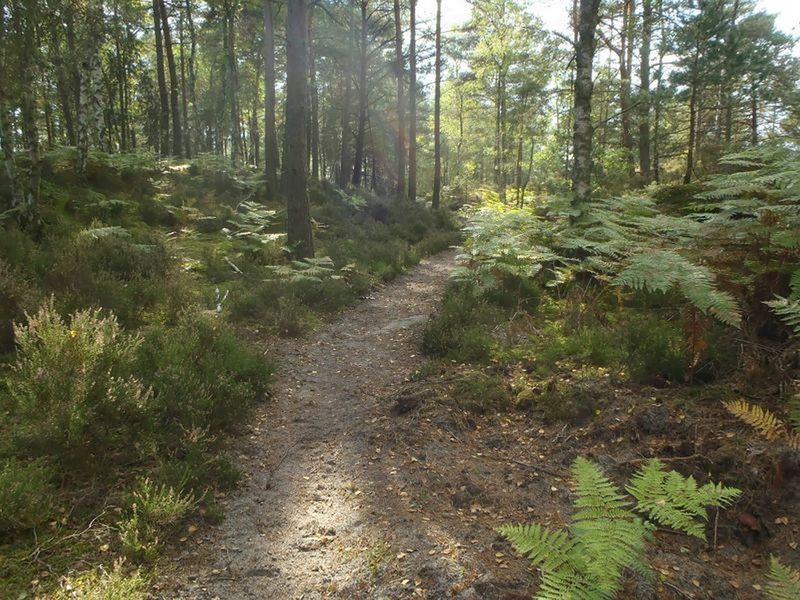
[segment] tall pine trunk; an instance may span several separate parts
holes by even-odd
[[[405,112],[406,106],[405,95],[405,62],[403,52],[403,38],[402,15],[400,0],[394,0],[395,44],[395,69],[397,93],[397,136],[396,143],[397,165],[397,196],[402,199],[406,197],[406,133]]]
[[[683,179],[683,184],[688,184],[691,182],[694,170],[695,160],[695,150],[697,134],[698,109],[699,89],[700,83],[697,78],[700,55],[699,46],[695,50],[692,71],[692,80],[690,84],[689,117],[689,134],[687,148],[686,168]]]
[[[650,167],[651,162],[650,137],[650,111],[651,107],[650,90],[650,58],[652,31],[652,0],[643,0],[642,7],[642,36],[640,52],[640,94],[639,117],[639,166],[642,179],[645,185],[650,183],[652,179]]]
[[[361,0],[360,6],[361,10],[361,20],[359,54],[359,102],[358,125],[355,142],[355,155],[352,174],[352,183],[356,188],[361,185],[364,166],[367,119],[368,88],[367,90],[368,50],[367,46],[368,38],[368,0]]]
[[[600,0],[580,0],[577,29],[575,91],[574,95],[574,113],[573,146],[574,157],[572,174],[573,204],[582,209],[584,204],[591,200],[592,150],[592,142],[593,128],[591,120],[591,109],[593,85],[592,72],[595,47],[595,36]]]
[[[170,153],[169,118],[169,112],[168,95],[164,63],[164,50],[163,50],[160,0],[153,0],[152,5],[154,29],[156,57],[156,66],[158,87],[159,107],[159,121],[160,145],[159,149],[162,156],[166,156]]]
[[[314,253],[307,187],[307,166],[306,131],[308,115],[308,9],[307,0],[288,0],[287,25],[286,142],[287,152],[285,158],[287,201],[287,223],[288,243],[297,258],[313,257]]]
[[[309,45],[309,84],[310,120],[309,138],[311,169],[311,177],[316,180],[320,180],[320,136],[319,93],[317,85],[317,79],[316,54],[314,42],[313,15],[314,16],[313,4],[309,9],[308,41]]]
[[[276,198],[278,193],[278,152],[276,118],[275,61],[274,7],[272,0],[264,0],[263,7],[263,53],[265,88],[265,106],[264,158],[267,199],[272,200]]]
[[[341,129],[338,184],[340,188],[345,188],[349,182],[352,171],[351,145],[352,133],[351,127],[353,71],[353,61],[355,26],[355,18],[352,6],[349,10],[349,18],[347,54],[344,60],[343,71],[343,76],[345,88],[342,100],[342,108],[340,128]]]
[[[441,70],[442,66],[441,45],[441,12],[442,0],[437,0],[436,26],[435,41],[435,79],[434,102],[434,173],[432,203],[432,207],[437,210],[440,206],[441,200],[442,173],[441,156]]]
[[[416,8],[417,0],[409,0],[410,16],[410,35],[409,58],[410,63],[409,98],[409,108],[408,169],[408,197],[411,201],[415,201],[417,196],[417,78],[416,33]]]
[[[158,0],[162,27],[163,31],[163,43],[166,56],[169,73],[169,100],[172,128],[172,154],[179,157],[183,155],[183,146],[181,122],[181,117],[179,107],[178,78],[172,43],[172,38],[166,5],[164,0]]]

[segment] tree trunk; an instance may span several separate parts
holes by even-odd
[[[197,137],[200,138],[200,123],[197,108],[196,83],[196,65],[197,43],[192,11],[191,0],[185,0],[186,18],[189,31],[190,41],[190,49],[188,62],[189,80],[189,90],[192,108],[192,119],[193,125],[192,129]],[[189,146],[191,150],[191,142]]]
[[[697,80],[697,76],[699,61],[699,47],[695,51],[692,71],[693,77],[691,84],[689,108],[689,115],[690,119],[689,126],[689,133],[686,168],[683,180],[684,185],[691,182],[694,169],[694,157],[697,133],[697,126],[698,114],[697,104],[699,93],[699,83]]]
[[[355,143],[355,157],[353,166],[352,181],[353,186],[357,187],[361,185],[364,161],[368,95],[367,85],[368,53],[367,43],[368,39],[368,18],[367,14],[368,0],[361,0],[361,18],[359,60],[359,107],[358,126]]]
[[[621,142],[626,152],[625,160],[628,166],[629,176],[633,177],[635,173],[634,162],[634,143],[631,131],[631,77],[633,42],[633,31],[635,24],[635,0],[624,0],[623,9],[623,23],[621,35],[620,70],[620,98]]]
[[[265,168],[266,196],[268,200],[274,200],[278,193],[278,155],[276,115],[275,68],[275,45],[273,0],[263,0],[263,54],[265,85],[265,106],[264,158]]]
[[[652,32],[652,0],[643,0],[642,9],[642,38],[640,52],[640,96],[639,119],[639,164],[641,176],[645,185],[649,184],[652,179],[650,168],[651,161],[650,142],[650,56]]]
[[[755,146],[759,143],[758,124],[758,99],[756,86],[751,86],[750,105],[750,129],[751,145]]]
[[[183,11],[179,11],[179,52],[180,72],[181,94],[184,150],[186,158],[191,158],[192,154],[191,135],[189,122],[187,86],[185,50],[185,38],[184,34],[185,28]]]
[[[160,0],[153,0],[152,6],[156,52],[156,66],[158,87],[160,115],[159,123],[160,139],[160,146],[159,151],[162,156],[167,156],[169,153],[170,142],[169,129],[169,111],[168,96],[164,66],[164,55],[162,37],[161,15]]]
[[[239,99],[239,91],[238,68],[236,59],[235,38],[235,22],[236,18],[234,0],[226,0],[225,5],[225,16],[227,23],[226,61],[228,69],[229,90],[227,96],[229,100],[229,110],[231,126],[231,159],[234,164],[238,162],[244,153],[244,147],[241,123],[241,109]]]
[[[337,181],[340,188],[345,188],[349,182],[352,171],[351,152],[351,141],[352,135],[351,126],[352,96],[354,40],[354,12],[349,9],[348,50],[343,65],[344,93],[342,99],[342,108],[340,128],[341,132],[340,145],[339,170]]]
[[[52,53],[55,72],[55,76],[56,88],[66,131],[68,144],[73,146],[77,144],[73,114],[73,106],[70,99],[69,80],[64,63],[63,50],[61,44],[61,37],[58,31],[58,24],[56,19],[50,19],[50,25],[51,43],[53,47]]]
[[[169,74],[169,99],[172,127],[172,154],[179,157],[183,155],[183,145],[181,125],[181,117],[179,107],[178,79],[175,59],[172,44],[171,32],[166,5],[164,0],[158,0],[162,27],[163,31],[163,44],[166,55]]]
[[[408,197],[411,201],[415,201],[417,196],[417,94],[417,67],[416,44],[416,8],[417,0],[409,0],[410,16],[410,43],[409,50],[410,70],[409,93],[409,131],[408,146],[409,150],[408,179]]]
[[[309,11],[309,24],[308,28],[309,50],[309,85],[310,107],[310,128],[309,133],[310,143],[311,177],[316,180],[320,180],[320,134],[319,93],[317,85],[316,70],[316,54],[314,42],[313,25],[313,4]]]
[[[573,151],[574,155],[572,179],[573,197],[573,205],[582,209],[584,204],[591,200],[592,150],[592,137],[591,106],[593,86],[592,71],[595,46],[595,36],[600,0],[580,0],[580,10],[578,20],[578,39],[576,47],[576,71],[574,101]]]
[[[78,163],[77,167],[80,174],[85,174],[88,158],[88,153],[92,143],[103,138],[104,121],[103,117],[102,74],[99,52],[102,43],[103,23],[103,11],[102,2],[98,0],[90,3],[87,9],[85,40],[79,78],[78,131]]]
[[[437,0],[436,26],[435,43],[435,80],[434,103],[434,171],[432,205],[433,209],[439,209],[441,200],[442,171],[441,164],[441,78],[442,58],[441,54],[442,50],[441,45],[441,12],[442,0]]]
[[[403,200],[406,196],[406,134],[405,111],[406,107],[404,74],[405,70],[405,62],[403,52],[403,38],[402,15],[400,0],[394,0],[395,46],[395,70],[397,89],[397,137],[396,144],[397,166],[397,197]]]
[[[0,85],[0,153],[10,189],[11,202],[9,208],[13,208],[22,204],[22,196],[14,150],[14,130],[7,92],[7,86]],[[11,72],[10,67],[6,62],[5,50],[6,46],[6,26],[5,22],[6,8],[4,0],[0,0],[0,72],[7,73]]]
[[[307,0],[288,0],[287,25],[287,43],[286,124],[286,139],[287,153],[285,157],[286,182],[287,186],[287,225],[288,243],[297,259],[313,257],[314,253],[307,189],[306,132],[308,113],[308,9]]]

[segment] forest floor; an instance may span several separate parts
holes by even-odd
[[[502,523],[534,521],[555,527],[567,526],[572,508],[569,466],[577,455],[589,455],[612,475],[629,474],[645,455],[666,457],[668,464],[683,471],[708,473],[731,434],[718,421],[725,416],[716,399],[686,401],[683,391],[607,387],[615,405],[583,425],[544,424],[521,412],[476,415],[448,400],[453,364],[437,371],[419,352],[420,327],[435,311],[456,257],[451,250],[428,259],[305,339],[275,342],[273,350],[284,362],[272,399],[253,419],[231,448],[244,475],[242,486],[223,499],[227,517],[218,527],[191,526],[171,551],[172,566],[163,568],[152,592],[156,598],[236,599],[389,598],[523,599],[534,596],[538,575],[495,531]],[[739,507],[711,518],[708,543],[659,530],[658,543],[650,558],[656,574],[652,581],[630,578],[620,598],[641,600],[682,598],[759,599],[770,551],[797,545],[797,498],[787,504],[762,491],[745,492],[747,509],[758,504],[756,518]],[[736,471],[757,472],[747,457],[734,457]],[[718,454],[704,455],[712,447]]]

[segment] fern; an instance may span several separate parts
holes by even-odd
[[[789,418],[792,425],[795,431],[800,435],[800,394],[795,394],[789,402]]]
[[[781,297],[777,296],[775,300],[763,302],[773,310],[773,311],[786,325],[790,327],[796,336],[800,336],[800,300]]]
[[[751,404],[742,400],[724,402],[724,405],[729,412],[761,433],[768,441],[775,441],[781,439],[786,435],[786,429],[784,423],[772,412],[757,405]]]
[[[588,561],[587,571],[597,581],[602,589],[611,592],[617,591],[621,572],[626,568],[632,568],[643,573],[649,572],[649,568],[642,558],[645,554],[647,540],[650,533],[650,527],[630,511],[630,503],[596,465],[583,458],[578,458],[573,465],[573,476],[576,481],[576,490],[578,497],[574,505],[578,510],[574,516],[573,532],[579,543],[589,556],[601,559]]]
[[[731,326],[739,326],[741,322],[741,314],[735,299],[729,294],[716,288],[713,284],[713,276],[709,269],[703,266],[694,264],[676,252],[668,250],[656,250],[635,255],[613,281],[614,285],[625,286],[637,290],[645,290],[664,293],[677,286],[686,298],[698,309],[705,314],[712,315],[720,321]]]
[[[740,490],[710,483],[699,488],[692,477],[685,478],[675,471],[666,471],[663,463],[655,459],[645,464],[633,477],[626,489],[637,501],[637,509],[647,513],[652,520],[700,539],[706,540],[704,523],[707,519],[707,507],[726,507],[741,494]]]
[[[800,596],[800,571],[792,569],[781,564],[778,560],[773,557],[771,561],[769,577],[769,582],[767,585],[767,592],[773,600],[797,600]]]
[[[537,600],[562,600],[566,599],[603,600],[614,598],[621,587],[622,574],[627,570],[634,570],[647,577],[652,573],[646,558],[647,543],[653,541],[654,525],[637,515],[631,501],[603,473],[596,465],[583,458],[577,458],[572,469],[577,497],[575,504],[576,509],[569,532],[555,531],[537,524],[501,526],[499,530],[521,554],[542,570],[542,581],[537,596]],[[727,506],[741,492],[720,485],[708,484],[698,489],[693,479],[687,479],[674,472],[665,472],[661,463],[654,461],[647,464],[633,480],[627,490],[640,502],[635,510],[649,514],[655,521],[669,525],[698,537],[703,537],[700,520],[706,518],[706,506]]]
[[[278,278],[287,279],[292,282],[309,281],[319,282],[328,279],[343,279],[342,273],[350,273],[354,268],[354,264],[347,265],[337,272],[333,260],[329,257],[321,257],[319,258],[310,258],[299,261],[293,261],[287,265],[268,266],[267,268]]]

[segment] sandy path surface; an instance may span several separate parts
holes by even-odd
[[[387,423],[391,421],[392,395],[424,361],[418,354],[418,333],[435,308],[454,264],[454,252],[446,252],[427,260],[305,340],[294,341],[282,350],[284,365],[272,402],[254,418],[250,433],[239,445],[239,466],[245,473],[245,483],[225,502],[226,520],[177,557],[176,569],[160,587],[160,598],[285,599],[333,597],[357,598],[440,597],[443,590],[432,594],[417,572],[422,568],[437,581],[458,579],[459,564],[444,547],[442,533],[430,517],[420,517],[401,480],[393,485],[397,470],[385,464],[384,453],[394,455],[386,441]],[[403,568],[386,568],[390,565],[414,565],[407,574]]]

